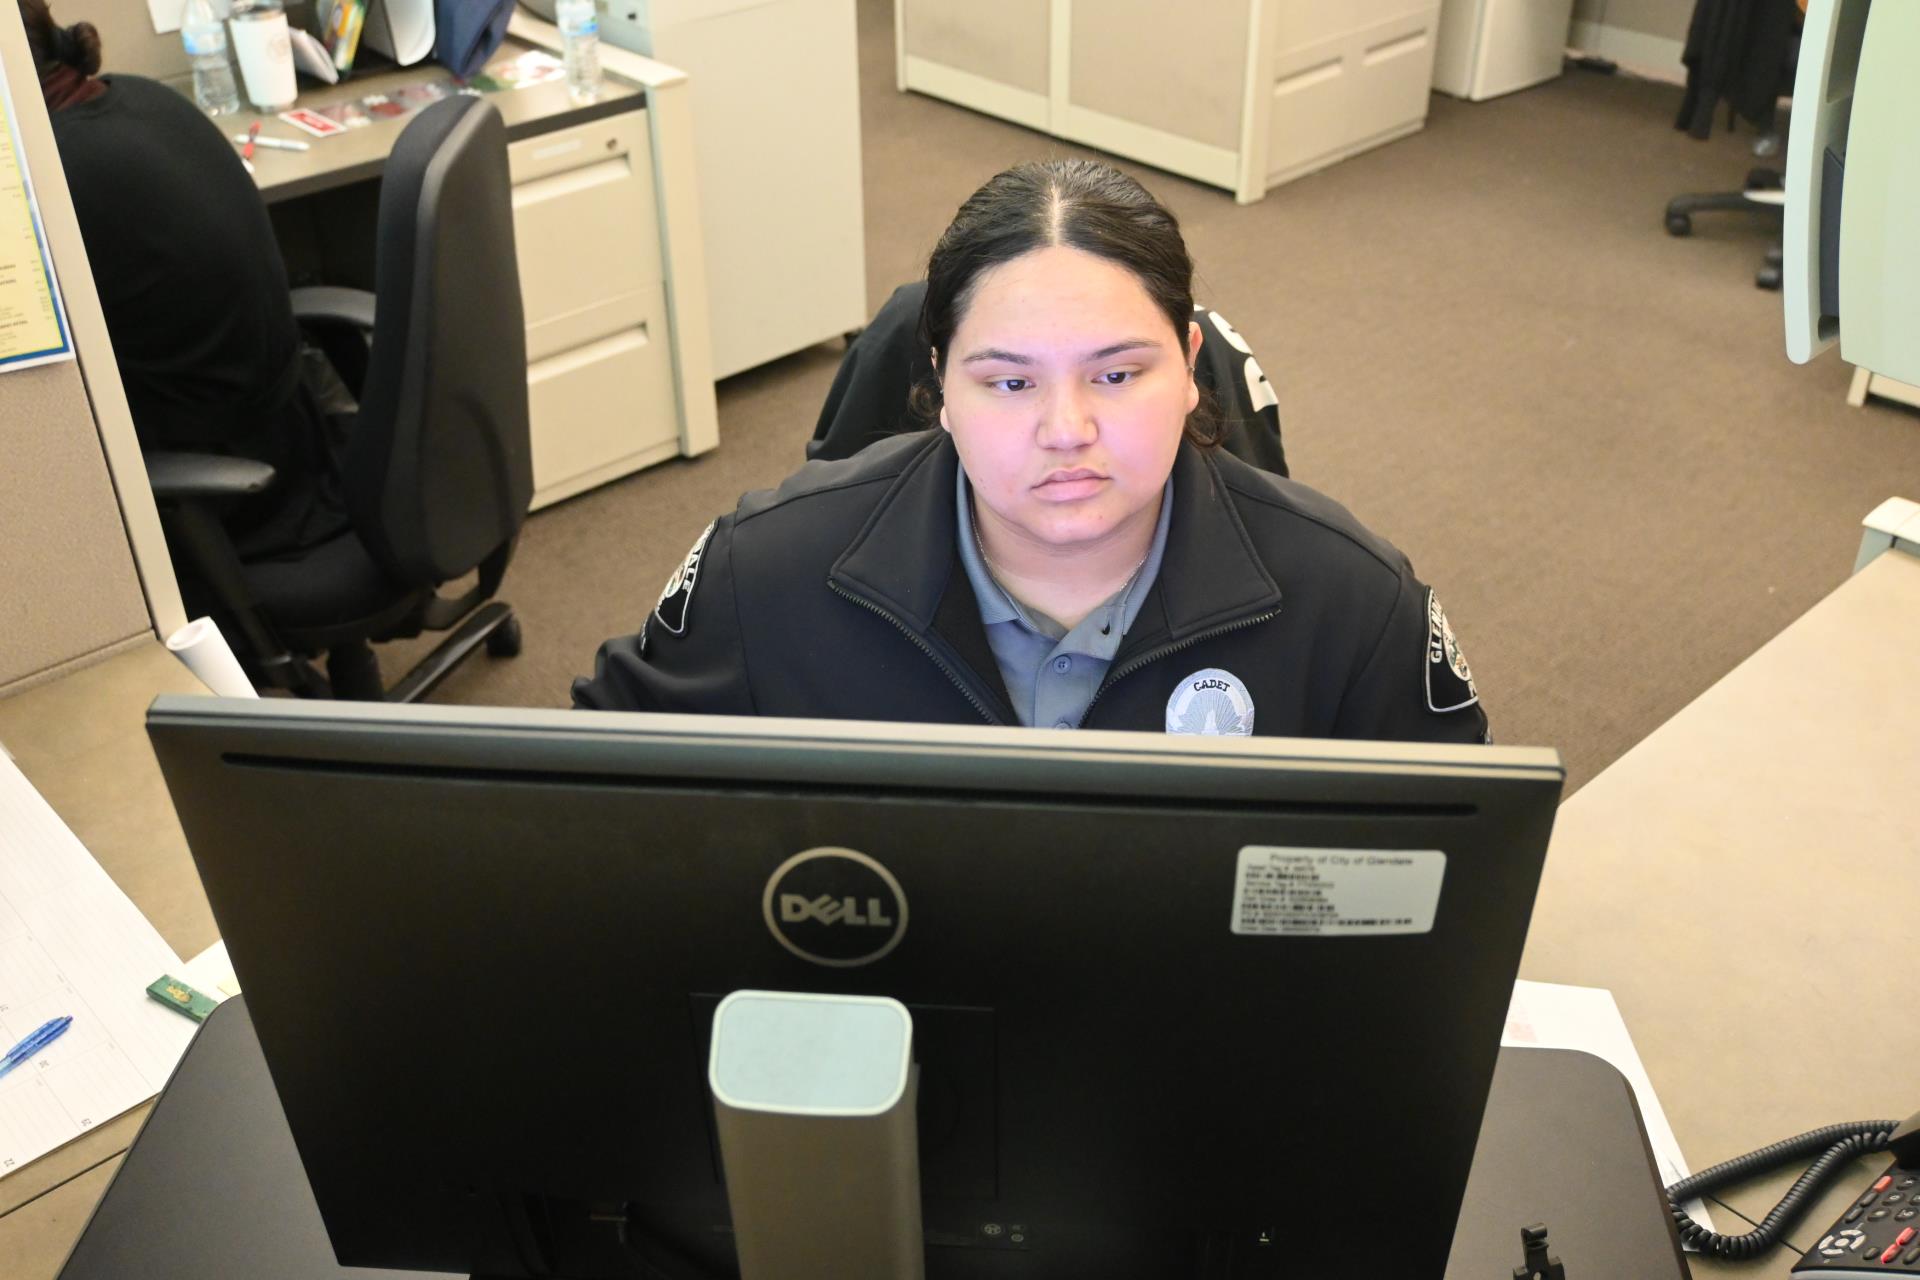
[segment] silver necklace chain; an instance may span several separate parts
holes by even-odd
[[[978,552],[996,586],[1012,601],[1013,597],[999,576],[1000,570],[987,555],[979,530],[979,522],[975,511],[973,523],[973,531]],[[1118,610],[1123,613],[1139,575],[1152,551],[1151,539],[1148,549],[1132,569],[1121,590]]]

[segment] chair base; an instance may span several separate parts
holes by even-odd
[[[340,643],[327,650],[324,675],[312,659],[292,653],[258,674],[257,685],[282,690],[302,699],[410,703],[423,699],[482,644],[492,658],[518,657],[522,641],[519,620],[506,602],[490,601],[477,608],[391,688],[383,686],[376,650],[365,640]]]
[[[1692,233],[1692,215],[1697,212],[1718,211],[1756,213],[1779,216],[1785,212],[1780,193],[1783,184],[1779,172],[1767,169],[1755,169],[1749,173],[1746,189],[1740,192],[1686,194],[1675,197],[1667,205],[1664,217],[1667,232],[1674,237],[1686,237]],[[1782,287],[1783,257],[1781,246],[1776,245],[1769,250],[1755,277],[1756,287],[1776,292]]]
[[[1666,205],[1665,224],[1670,236],[1683,237],[1692,233],[1692,214],[1712,211],[1758,213],[1780,217],[1784,207],[1775,201],[1755,198],[1750,192],[1767,190],[1761,187],[1739,192],[1703,193],[1681,195],[1674,198]]]
[[[519,623],[510,606],[501,601],[490,601],[474,611],[403,678],[386,691],[384,701],[396,703],[412,703],[420,700],[440,683],[479,646],[485,644],[490,654],[497,657],[516,656],[520,647]]]

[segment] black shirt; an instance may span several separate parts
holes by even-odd
[[[291,308],[286,273],[264,203],[231,142],[186,96],[156,82],[127,74],[104,77],[105,93],[52,113],[53,129],[134,424],[143,448],[211,451],[253,458],[275,466],[279,482],[260,504],[230,520],[248,555],[311,543],[345,527],[325,424],[301,382],[302,342]]]

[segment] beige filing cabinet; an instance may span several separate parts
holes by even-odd
[[[867,323],[861,130],[854,0],[605,0],[601,22],[602,42],[658,59],[688,73],[692,127],[707,254],[714,378],[723,378],[859,328]],[[553,0],[528,0],[535,11],[548,11]]]
[[[517,256],[527,328],[529,400],[536,509],[681,452],[669,338],[670,329],[645,111],[631,111],[509,144]]]
[[[704,273],[683,72],[609,49],[606,80],[598,101],[577,105],[559,80],[487,95],[506,121],[517,261],[525,315],[535,510],[670,457],[702,453],[719,443],[707,329]],[[291,270],[339,283],[371,288],[373,224],[378,174],[405,122],[383,122],[314,142],[308,152],[263,151],[253,161]],[[321,106],[447,76],[443,68],[425,64],[302,93],[301,106]],[[559,42],[551,27],[518,13],[512,35],[522,45],[553,48]],[[285,136],[293,131],[271,117],[261,119],[266,134]],[[243,111],[230,127],[243,131],[256,117]]]
[[[897,84],[1230,190],[1242,204],[1258,201],[1266,190],[1423,127],[1427,111],[1439,9],[1438,0],[1220,0],[1197,6],[1170,6],[1150,0],[983,0],[960,6],[945,0],[895,0]]]

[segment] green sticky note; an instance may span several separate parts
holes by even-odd
[[[218,1006],[219,1001],[200,992],[183,982],[170,976],[163,976],[148,986],[145,991],[152,998],[197,1022],[202,1021]]]

